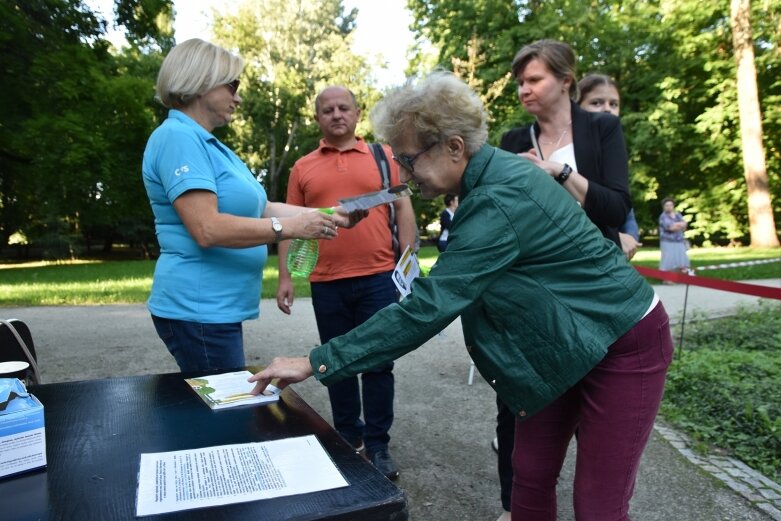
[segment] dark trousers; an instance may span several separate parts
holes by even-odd
[[[246,365],[243,344],[242,323],[202,323],[162,318],[152,314],[153,323],[159,336],[175,359],[182,372],[199,371],[209,371],[242,368]]]
[[[386,448],[390,439],[389,433],[393,420],[394,383],[393,362],[363,373],[359,377],[352,377],[332,385],[328,389],[335,429],[355,446],[364,440],[367,451],[372,452]],[[396,289],[391,278],[392,271],[379,274],[311,284],[313,305],[321,343],[348,332],[364,322],[382,308],[397,301]],[[360,416],[363,410],[363,422]]]

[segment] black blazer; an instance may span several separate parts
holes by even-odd
[[[574,149],[578,173],[588,179],[589,185],[583,207],[590,220],[596,224],[604,236],[621,246],[618,231],[631,207],[628,182],[628,160],[625,142],[619,119],[611,114],[601,112],[597,113],[585,111],[572,101],[571,110]],[[515,153],[529,152],[533,146],[528,125],[510,130],[502,136],[500,148]],[[538,124],[534,123],[536,135],[540,133]]]

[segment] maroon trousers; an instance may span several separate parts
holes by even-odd
[[[655,308],[623,336],[610,346],[606,357],[580,381],[563,395],[530,419],[516,422],[513,460],[512,521],[556,521],[556,485],[572,436],[577,428],[577,455],[574,488],[574,506],[577,521],[627,521],[629,505],[641,456],[650,435],[663,393],[666,373],[674,352],[667,312],[660,302]]]

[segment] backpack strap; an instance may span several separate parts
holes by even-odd
[[[390,170],[388,160],[382,145],[378,143],[371,143],[369,146],[378,168],[382,182],[382,187],[386,189],[390,188]]]
[[[0,319],[0,324],[7,326],[15,338],[25,355],[33,371],[34,383],[39,384],[41,383],[40,374],[36,359],[31,353],[23,339],[14,326],[10,321]]]
[[[386,189],[390,188],[390,166],[384,149],[382,145],[378,143],[371,143],[369,146],[378,168],[381,178],[382,184],[382,188]],[[389,215],[388,222],[391,233],[392,245],[395,259],[398,260],[400,256],[400,247],[398,239],[398,230],[396,222],[396,212],[393,203],[388,203]]]

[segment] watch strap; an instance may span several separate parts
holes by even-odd
[[[569,165],[565,163],[561,172],[554,178],[559,184],[563,184],[570,176],[573,170]]]
[[[275,240],[278,244],[282,239],[282,226],[280,222],[277,217],[271,217],[272,230],[274,231],[275,235]]]

